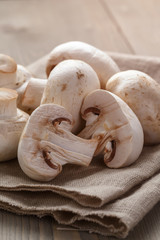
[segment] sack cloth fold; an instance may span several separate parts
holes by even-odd
[[[1,163],[0,174],[0,208],[20,214],[33,214],[39,216],[52,215],[59,223],[73,226],[79,229],[99,233],[103,235],[110,235],[118,237],[126,237],[131,229],[141,220],[160,199],[160,145],[144,147],[143,151],[139,158],[135,163],[128,167],[120,169],[109,169],[104,164],[103,159],[99,158],[94,159],[89,167],[82,167],[71,165],[64,166],[61,174],[55,179],[47,183],[36,182],[28,178],[21,170],[16,159],[8,162]],[[113,53],[109,53],[117,63],[121,70],[131,69],[135,69],[143,71],[149,74],[160,83],[160,58],[144,57]],[[33,64],[27,67],[36,77],[45,77],[45,64],[48,56],[46,56]]]

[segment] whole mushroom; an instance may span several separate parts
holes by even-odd
[[[81,111],[83,117],[86,121],[86,127],[80,132],[78,136],[87,139],[97,139],[98,143],[97,148],[95,152],[95,156],[102,154],[104,157],[104,161],[108,167],[115,168],[123,167],[127,166],[131,164],[137,160],[142,150],[144,138],[141,124],[136,116],[126,103],[117,96],[112,93],[105,90],[100,89],[94,91],[88,95],[84,100]]]
[[[94,140],[86,140],[76,136],[71,133],[71,130],[73,126],[73,122],[72,117],[63,107],[55,104],[45,104],[38,107],[31,115],[22,134],[19,144],[18,149],[18,160],[21,167],[25,174],[31,178],[35,180],[42,181],[49,181],[57,176],[62,170],[62,166],[68,163],[80,165],[84,166],[88,166],[91,161],[97,146],[97,141],[93,139]]]
[[[16,158],[17,154],[18,144],[21,134],[27,121],[29,117],[29,115],[21,110],[17,109],[16,102],[18,95],[16,91],[11,89],[0,88],[0,161],[5,161],[10,160]]]
[[[132,70],[120,72],[112,76],[108,81],[106,85],[106,89],[117,95],[127,103],[137,116],[139,119],[143,128],[144,134],[144,139],[145,145],[151,145],[160,143],[160,85],[153,79],[148,75],[140,71]]]
[[[96,73],[91,66],[84,62],[79,60],[64,60],[57,65],[51,72],[48,79],[47,84],[44,90],[41,102],[41,104],[52,103],[60,105],[64,107],[68,112],[72,114],[74,125],[72,129],[72,132],[77,134],[83,127],[83,122],[80,113],[80,109],[84,98],[87,94],[96,89],[100,89],[100,83],[98,77]]]
[[[101,84],[101,88],[105,88],[106,83],[109,78],[114,74],[120,71],[117,65],[113,60],[108,54],[93,46],[89,44],[83,42],[77,41],[70,41],[72,42],[67,42],[60,45],[59,45],[53,49],[49,55],[48,60],[46,66],[46,72],[48,77],[50,73],[53,68],[60,62],[67,59],[74,59],[81,60],[87,63],[94,69],[98,76]]]

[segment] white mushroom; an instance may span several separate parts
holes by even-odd
[[[118,73],[111,77],[106,85],[107,90],[112,92],[117,95],[126,102],[138,117],[140,121],[144,131],[144,139],[146,145],[156,144],[160,143],[160,85],[148,75],[142,72],[134,70],[129,70]]]
[[[4,54],[0,54],[0,87],[13,89],[17,89],[16,90],[28,80],[31,76],[31,74],[27,71],[26,67],[25,69],[22,65],[17,65],[17,64],[13,58]]]
[[[86,127],[80,132],[79,136],[86,139],[97,139],[98,145],[95,155],[104,154],[104,161],[108,167],[117,168],[127,166],[131,164],[136,161],[140,154],[142,150],[143,146],[143,131],[140,123],[137,117],[124,101],[115,95],[105,90],[95,90],[87,96],[84,100],[81,111],[82,112],[82,116],[86,121]]]
[[[30,113],[31,112],[37,107],[41,104],[40,103],[43,91],[47,81],[46,79],[33,78],[31,74],[26,68],[21,65],[17,64],[14,59],[6,55],[2,54],[0,54],[0,87],[12,89],[16,90],[18,94],[17,103],[18,108]]]
[[[0,161],[5,161],[10,160],[16,158],[17,154],[18,144],[20,137],[29,115],[18,109],[17,110],[16,101],[18,95],[15,90],[0,88]]]
[[[56,177],[60,173],[62,169],[62,165],[69,163],[76,164],[84,166],[88,166],[93,156],[95,150],[97,146],[97,141],[93,140],[88,140],[82,139],[76,136],[71,133],[71,129],[73,125],[72,116],[61,106],[53,104],[45,104],[38,107],[31,115],[22,134],[19,144],[18,151],[18,160],[21,167],[25,174],[29,176],[30,178],[41,181],[48,181]]]
[[[117,65],[110,56],[106,53],[95,47],[86,43],[77,41],[72,41],[60,45],[54,48],[49,55],[49,58],[46,65],[46,72],[48,77],[50,73],[53,68],[60,62],[67,59],[76,59],[81,60],[87,63],[94,69],[98,76],[100,80],[101,86],[101,88],[105,88],[106,83],[109,78],[114,74],[120,71]]]
[[[63,106],[68,112],[72,114],[74,125],[72,130],[73,134],[79,132],[82,128],[83,123],[80,114],[80,110],[84,97],[90,92],[96,89],[100,88],[100,85],[98,77],[95,71],[91,67],[91,66],[84,62],[79,60],[66,60],[61,62],[52,70],[48,79],[47,84],[44,90],[42,98],[41,104],[54,103]]]

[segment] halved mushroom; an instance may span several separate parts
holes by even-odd
[[[69,163],[76,164],[84,166],[88,166],[93,156],[95,150],[97,146],[97,141],[93,139],[94,140],[88,140],[82,139],[72,134],[71,131],[73,124],[72,116],[61,106],[53,104],[45,104],[38,107],[31,115],[22,134],[19,144],[18,151],[18,160],[21,167],[25,174],[29,176],[30,178],[41,181],[48,181],[56,177],[62,170],[62,165]]]
[[[120,71],[117,65],[113,60],[108,54],[93,46],[83,42],[77,41],[70,41],[72,42],[67,42],[60,45],[59,45],[53,49],[49,55],[49,57],[46,66],[46,72],[48,77],[50,73],[53,68],[60,62],[67,59],[74,59],[81,60],[87,63],[94,69],[98,76],[101,84],[101,88],[105,88],[106,83],[109,78],[114,74]]]
[[[98,143],[97,148],[95,152],[95,156],[102,154],[104,155],[104,161],[107,166],[113,168],[117,168],[127,166],[131,164],[136,161],[140,154],[142,150],[143,146],[143,131],[140,123],[137,117],[124,101],[112,93],[105,90],[95,90],[86,97],[82,106],[81,112],[83,117],[86,121],[86,127],[80,132],[79,136],[86,139],[97,139]]]
[[[112,76],[109,80],[106,85],[107,90],[112,92],[118,96],[126,102],[138,117],[140,121],[143,128],[144,134],[144,140],[146,145],[151,145],[160,143],[160,85],[148,75],[142,72],[134,70],[127,70],[129,71],[124,71],[116,74]]]
[[[16,158],[17,154],[18,144],[21,134],[26,123],[28,119],[29,115],[22,111],[18,109],[17,110],[16,101],[18,95],[15,90],[10,89],[0,88],[0,161],[5,161],[10,160]]]
[[[84,62],[79,60],[66,60],[61,62],[52,70],[48,79],[47,84],[44,90],[42,98],[41,104],[54,103],[63,106],[68,112],[72,114],[74,125],[72,131],[73,133],[77,133],[82,129],[83,123],[80,113],[80,109],[84,98],[88,93],[96,89],[100,89],[100,83],[98,77],[96,73],[91,66]]]

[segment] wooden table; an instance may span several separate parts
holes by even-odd
[[[78,40],[87,42],[103,50],[143,55],[160,56],[160,0],[63,0],[0,0],[0,52],[10,55],[19,63],[25,65],[29,64],[49,52],[52,48],[61,43],[72,40]],[[20,216],[0,210],[0,240],[17,239],[29,240],[48,239],[61,240],[65,239],[85,240],[110,240],[115,238],[75,231],[61,231],[57,229],[57,225],[51,217],[45,217],[41,219],[31,216]],[[160,240],[160,204],[157,204],[154,208],[135,228],[126,239],[129,240],[135,239],[156,240]]]

